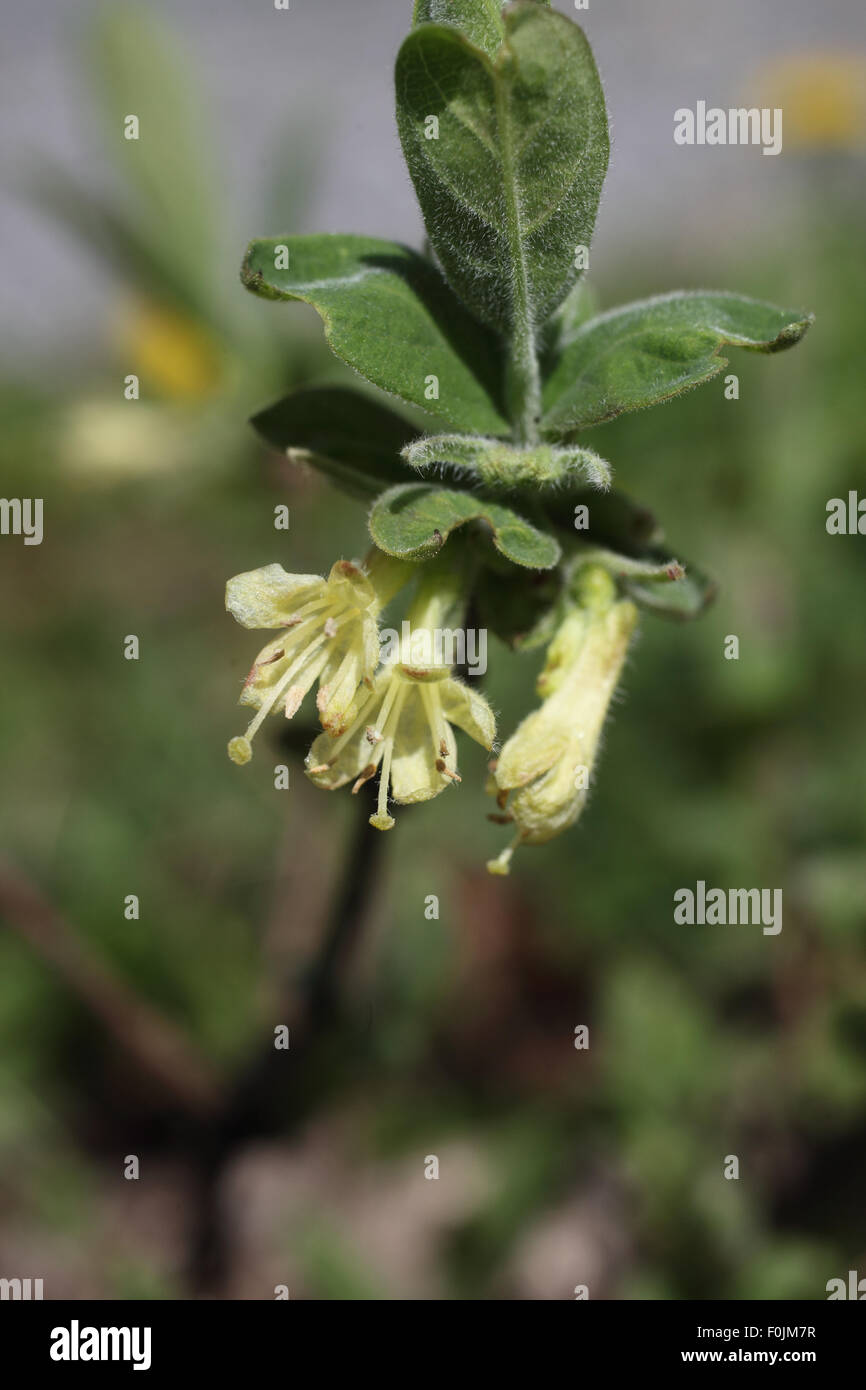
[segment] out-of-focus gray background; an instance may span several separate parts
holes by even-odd
[[[758,227],[763,239],[788,240],[787,222],[802,195],[803,168],[785,157],[763,157],[758,149],[675,147],[672,113],[701,99],[717,105],[767,105],[766,69],[787,55],[866,48],[866,8],[860,0],[595,0],[585,12],[559,0],[557,7],[582,22],[594,47],[612,116],[613,157],[597,230],[594,276],[603,276],[623,250],[663,240],[673,263],[716,242],[747,242]],[[392,59],[406,30],[410,0],[292,0],[289,12],[275,11],[270,0],[143,0],[142,7],[165,15],[191,59],[222,156],[220,177],[230,179],[232,198],[223,197],[226,276],[235,276],[239,248],[250,235],[290,229],[249,226],[248,210],[263,166],[313,138],[325,154],[314,193],[293,231],[356,231],[419,242],[422,229],[393,124]],[[94,136],[86,86],[73,60],[82,18],[93,7],[85,0],[4,1],[0,85],[4,188],[0,204],[4,264],[1,351],[9,356],[97,331],[104,274],[14,196],[9,185],[32,149],[49,151],[74,172],[99,180],[102,151]]]

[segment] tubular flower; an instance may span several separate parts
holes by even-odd
[[[512,844],[487,866],[492,873],[508,874],[511,855],[518,844],[543,844],[573,824],[583,809],[606,715],[621,672],[638,613],[630,601],[617,600],[614,581],[600,566],[588,566],[579,576],[579,605],[569,611],[549,648],[547,662],[537,684],[544,703],[526,717],[505,744],[493,772],[503,819],[515,824],[516,834]]]
[[[307,774],[315,784],[330,791],[352,782],[353,795],[379,771],[378,803],[369,823],[381,831],[391,829],[395,822],[388,812],[389,795],[400,804],[418,803],[435,797],[452,782],[458,782],[456,741],[451,725],[458,727],[489,751],[495,736],[495,718],[484,697],[452,676],[448,666],[422,670],[391,661],[381,668],[365,701],[359,705],[354,721],[338,738],[324,732],[314,742],[307,759]]]
[[[384,662],[365,701],[358,706],[353,719],[338,736],[329,731],[316,739],[307,758],[306,771],[316,784],[330,791],[351,782],[354,794],[379,771],[378,803],[370,822],[376,829],[389,830],[395,822],[388,812],[389,794],[401,805],[424,801],[437,796],[450,783],[459,782],[453,724],[490,750],[495,736],[495,718],[483,696],[453,677],[450,665],[434,656],[437,634],[459,621],[465,602],[462,551],[456,547],[449,556],[441,556],[425,565],[405,626],[398,656]]]
[[[379,660],[378,614],[400,586],[408,568],[377,552],[366,570],[346,560],[335,563],[328,577],[287,574],[278,563],[233,577],[226,587],[226,608],[241,625],[250,628],[278,629],[278,633],[259,653],[244,684],[239,703],[258,709],[244,736],[233,738],[228,745],[229,758],[241,765],[252,757],[251,739],[269,713],[282,711],[291,719],[315,682],[319,682],[317,705],[323,728],[338,736],[354,714],[360,688],[369,687]]]

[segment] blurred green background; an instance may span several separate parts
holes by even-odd
[[[372,898],[339,976],[339,1004],[310,1031],[301,985],[334,919],[358,804],[309,786],[300,769],[311,720],[288,736],[272,721],[248,770],[231,766],[223,749],[244,723],[234,699],[257,647],[222,611],[225,578],[273,560],[309,573],[365,551],[363,516],[354,504],[263,451],[244,424],[248,414],[303,380],[344,380],[305,313],[249,301],[210,241],[232,187],[206,159],[170,28],[114,6],[69,58],[90,65],[90,93],[108,136],[119,108],[150,111],[162,121],[162,156],[133,177],[115,138],[116,183],[108,192],[35,161],[23,195],[119,273],[125,292],[105,305],[115,347],[4,367],[0,440],[4,495],[45,497],[45,543],[0,545],[7,614],[0,728],[5,784],[0,881],[0,1275],[43,1277],[47,1298],[269,1297],[283,1283],[297,1299],[564,1299],[585,1283],[592,1298],[824,1298],[827,1279],[866,1269],[866,721],[866,553],[863,538],[826,534],[826,501],[866,487],[862,329],[865,290],[862,107],[844,101],[842,56],[786,68],[787,160],[798,162],[796,217],[678,246],[675,258],[637,244],[592,279],[600,304],[708,282],[817,313],[803,346],[774,359],[736,355],[740,400],[724,400],[722,378],[674,404],[594,430],[589,442],[614,463],[618,484],[658,512],[676,554],[695,559],[719,580],[718,603],[693,627],[645,618],[607,734],[596,790],[580,826],[551,846],[518,854],[510,880],[484,873],[504,834],[486,820],[482,753],[463,740],[460,792],[400,814],[396,829],[375,846]],[[673,892],[700,879],[714,886],[783,888],[784,930],[674,925]],[[242,209],[249,235],[297,226],[329,145],[262,174],[259,204]],[[531,701],[538,654],[514,657],[492,643],[487,690],[507,733]],[[279,1022],[312,1038],[256,1070]],[[179,1030],[173,1087],[152,1062]],[[192,238],[199,251],[182,275],[173,249]],[[142,400],[123,400],[126,373],[141,373]],[[272,526],[278,501],[292,508],[288,536]],[[291,790],[275,791],[271,767],[290,765]],[[128,991],[156,1012],[139,1029]],[[125,895],[140,895],[140,920],[124,919]],[[123,660],[123,638],[138,635],[140,660]],[[723,659],[726,635],[740,637],[739,661]],[[724,1180],[725,1156],[739,1156],[740,1180]],[[141,1159],[137,1183],[122,1175],[129,1154]],[[572,1045],[578,1024],[590,1026],[589,1050]],[[439,1157],[439,1181],[424,1179],[426,1156]],[[439,920],[425,919],[426,895],[439,896]]]

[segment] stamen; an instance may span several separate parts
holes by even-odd
[[[366,784],[376,773],[376,763],[370,763],[361,773],[355,782],[351,790],[351,795],[356,795],[362,786]]]
[[[491,874],[504,876],[510,874],[510,862],[515,849],[520,843],[522,836],[519,832],[510,845],[500,853],[496,859],[487,862],[487,869]]]
[[[254,683],[257,673],[264,667],[268,666],[285,657],[286,649],[285,647],[262,663],[256,659],[244,683],[244,690]],[[297,630],[292,633],[292,642],[293,648],[297,647],[304,626],[309,625],[314,629],[318,621],[313,617],[301,622]]]
[[[441,702],[435,688],[422,684],[419,687],[434,746],[434,753],[439,753],[435,760],[435,769],[449,780],[459,783],[461,779],[458,774],[447,767],[448,743],[445,733],[447,727],[441,707]]]
[[[252,749],[248,740],[245,737],[239,736],[230,740],[228,744],[228,754],[231,760],[236,764],[240,766],[249,762],[252,756]]]
[[[307,671],[304,682],[300,684],[290,686],[286,696],[285,705],[285,712],[286,718],[291,719],[296,714],[309,690],[321,673],[328,660],[329,653],[324,650],[313,664],[311,669]]]
[[[324,769],[333,765],[346,743],[352,738],[368,709],[375,698],[375,693],[371,690],[366,696],[359,707],[354,722],[336,738],[332,740],[331,755],[329,761],[324,765]]]
[[[403,683],[392,677],[389,683],[383,702],[378,723],[375,727],[377,732],[381,727],[383,737],[387,736],[391,712],[398,694],[405,695],[406,688]]]
[[[285,656],[285,648],[281,648],[265,661],[256,660],[253,664],[247,677],[244,683],[244,689],[246,689],[254,682],[259,670],[266,666],[273,664]]]
[[[388,813],[387,806],[396,729],[399,723],[400,713],[409,688],[403,683],[397,680],[392,680],[384,702],[381,721],[383,727],[384,747],[381,765],[376,814],[370,817],[370,824],[383,831],[393,827],[394,819]]]
[[[274,687],[268,698],[264,700],[257,713],[247,729],[244,737],[250,742],[266,717],[276,704],[298,670],[315,650],[325,641],[325,636],[321,635],[308,645],[290,665],[287,670]]]
[[[320,614],[319,610],[333,606],[333,598],[327,595],[323,595],[313,599],[309,600],[293,613],[284,625],[288,628],[294,628],[300,623],[307,621],[312,614]]]
[[[244,737],[249,744],[264,720],[274,707],[286,690],[295,674],[328,639],[324,629],[313,641],[307,644],[276,683],[269,695],[263,702],[247,729]],[[326,657],[314,666],[308,682],[301,690],[301,701],[325,665]],[[299,706],[300,702],[294,703],[295,697],[291,695],[287,699],[286,717],[291,718]],[[294,635],[296,641],[306,623],[317,626],[319,621],[315,616],[306,620]],[[350,619],[351,613],[334,622],[337,628]]]
[[[462,778],[455,772],[449,769],[443,759],[438,759],[435,765],[437,771],[451,781],[458,783],[462,782]]]
[[[317,696],[317,708],[320,714],[324,712],[334,692],[339,689],[348,670],[357,658],[351,646],[343,657],[336,673],[331,679],[326,686],[320,687]]]

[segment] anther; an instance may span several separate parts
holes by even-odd
[[[358,777],[351,790],[351,794],[355,795],[359,792],[360,788],[374,776],[376,771],[376,765],[372,763],[367,765]]]

